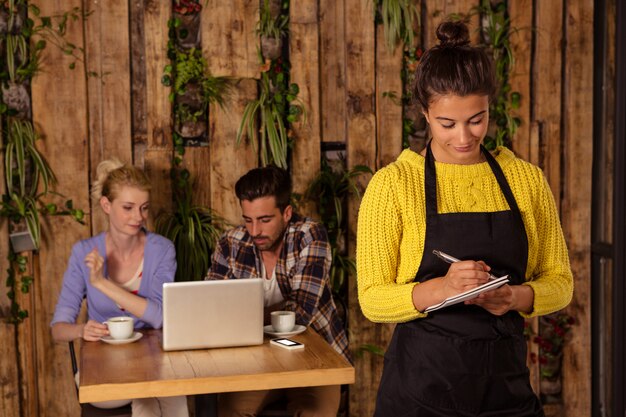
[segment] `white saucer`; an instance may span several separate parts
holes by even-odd
[[[278,337],[287,337],[299,334],[305,331],[306,330],[306,326],[300,325],[296,325],[293,330],[286,332],[276,332],[274,331],[272,326],[271,325],[267,325],[263,327],[264,333],[265,333],[271,336]]]
[[[140,339],[143,335],[142,333],[138,332],[135,331],[133,335],[130,338],[126,339],[114,339],[110,336],[106,336],[102,337],[101,338],[100,340],[106,343],[117,345],[120,344],[125,344],[132,343]]]

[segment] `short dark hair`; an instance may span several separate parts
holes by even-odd
[[[235,192],[240,201],[245,200],[252,201],[261,197],[274,196],[276,200],[276,204],[282,213],[289,204],[292,190],[292,183],[289,174],[283,169],[273,166],[265,166],[267,167],[256,168],[249,171],[238,180],[235,186]]]
[[[483,48],[470,46],[469,33],[466,23],[460,21],[444,21],[437,27],[437,37],[441,42],[426,51],[421,58],[416,74],[415,93],[423,109],[427,110],[434,96],[453,95],[463,96],[474,95],[487,95],[491,103],[496,90],[495,72],[492,60]]]

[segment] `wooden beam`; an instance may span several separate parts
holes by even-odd
[[[371,4],[360,0],[345,0],[346,57],[347,129],[347,158],[348,168],[361,164],[374,168],[376,163],[376,140],[375,67],[375,27]],[[355,358],[355,366],[357,377],[355,384],[350,387],[350,413],[359,416],[373,415],[376,395],[382,370],[382,358],[365,353],[363,357],[358,357],[359,347],[365,344],[377,345],[386,350],[390,334],[389,326],[372,323],[363,316],[358,301],[356,277],[350,276],[348,285],[349,309],[350,346]],[[360,201],[352,198],[348,203],[348,248],[350,256],[354,257],[355,249],[358,209]],[[365,189],[366,183],[365,178],[358,178],[359,188]]]
[[[521,124],[512,140],[512,148],[520,158],[537,165],[537,148],[533,145],[538,139],[537,123],[534,124],[535,129],[530,129],[533,125],[531,118],[531,78],[533,19],[533,0],[521,0],[508,3],[510,23],[510,30],[509,37],[515,62],[509,69],[509,82],[511,86],[511,92],[517,92],[521,96],[519,108],[511,111],[512,116],[520,118]],[[540,381],[539,364],[537,360],[533,361],[529,360],[528,365],[530,372],[530,381],[534,391],[539,395],[539,387]],[[529,355],[533,354],[537,358],[539,353],[538,345],[530,341],[528,345]],[[538,334],[538,319],[527,320],[534,334]]]
[[[257,82],[253,79],[242,79],[235,84],[231,96],[227,99],[225,110],[212,106],[209,113],[210,151],[210,173],[211,207],[233,224],[237,225],[242,222],[239,202],[234,191],[235,182],[249,170],[257,166],[258,159],[251,143],[246,140],[237,148],[236,141],[236,135],[245,106],[249,101],[257,97]]]
[[[376,28],[376,129],[377,133],[376,138],[377,146],[376,165],[371,169],[378,169],[394,161],[402,150],[403,123],[402,118],[402,102],[403,86],[401,74],[403,62],[403,44],[397,45],[393,51],[388,50],[384,36],[384,26],[380,23]]]
[[[172,204],[172,195],[169,172],[173,155],[172,130],[172,106],[169,100],[170,88],[165,86],[161,82],[163,68],[171,62],[167,57],[168,28],[167,23],[171,14],[171,2],[157,0],[144,9],[144,29],[146,34],[145,43],[147,119],[147,144],[144,156],[145,169],[152,182],[151,205],[154,215],[161,210],[171,210]]]
[[[573,328],[571,340],[565,345],[563,365],[563,383],[564,415],[591,415],[591,288],[590,284],[591,268],[590,260],[591,232],[591,208],[593,137],[593,80],[594,62],[589,58],[593,56],[594,24],[594,0],[565,3],[565,24],[564,31],[566,35],[564,63],[563,137],[564,141],[563,145],[565,157],[563,171],[564,179],[562,209],[563,227],[569,250],[571,266],[574,273],[574,297],[567,311],[574,317],[576,324]]]
[[[529,161],[530,155],[530,137],[531,115],[530,111],[531,101],[530,87],[531,83],[532,41],[532,27],[533,21],[532,0],[521,0],[508,3],[511,32],[509,36],[515,62],[510,69],[509,80],[512,92],[518,92],[521,97],[519,109],[511,111],[512,116],[521,118],[521,124],[512,140],[512,146],[515,152],[523,159]]]
[[[84,64],[77,61],[75,71],[68,68],[72,60],[58,48],[50,45],[44,51],[43,70],[32,79],[32,97],[33,120],[44,138],[38,145],[59,180],[56,190],[71,199],[76,207],[85,209],[89,207],[88,189],[89,155],[88,150],[87,89]],[[36,385],[39,391],[39,409],[47,415],[79,416],[79,409],[66,344],[56,344],[51,339],[49,323],[54,311],[72,246],[77,241],[89,236],[89,225],[83,226],[66,217],[48,217],[43,225],[41,249],[38,262],[34,265],[35,278],[32,290],[35,298],[33,313],[36,318],[36,361],[38,380],[27,382]],[[58,15],[74,7],[83,7],[80,0],[42,2],[38,4],[42,15]],[[84,48],[83,28],[80,22],[68,22],[65,40]]]
[[[131,71],[131,86],[132,108],[131,114],[132,120],[132,140],[133,160],[136,165],[140,167],[144,167],[144,153],[147,142],[147,115],[146,66],[145,35],[144,24],[145,2],[139,1],[129,3],[129,32]]]
[[[255,33],[256,23],[259,19],[259,1],[237,0],[230,1],[214,0],[207,0],[202,10],[202,31],[201,35],[202,41],[203,55],[207,60],[210,72],[215,76],[227,76],[237,78],[258,78],[260,62],[258,56],[259,40]]]
[[[96,180],[96,169],[99,162],[116,156],[123,162],[132,163],[131,134],[131,101],[129,48],[129,15],[128,2],[121,0],[102,1],[90,0],[87,8],[92,12],[85,21],[86,65],[88,72],[97,74],[88,77],[88,105],[89,123],[90,179]],[[92,210],[92,235],[104,230],[108,227],[107,219],[96,202]]]
[[[538,124],[539,132],[539,165],[544,171],[557,202],[557,209],[560,209],[562,141],[561,125],[562,63],[561,55],[563,38],[562,18],[563,14],[563,1],[557,0],[556,1],[536,3],[536,13],[533,68],[533,85],[532,94],[534,121]]]
[[[323,142],[346,142],[346,44],[345,21],[345,1],[327,0],[319,0],[319,62],[321,135]]]
[[[193,190],[192,195],[192,203],[206,207],[210,207],[211,201],[211,187],[210,174],[211,170],[210,157],[210,146],[200,146],[198,147],[186,147],[183,159],[183,166],[191,173]]]
[[[290,54],[290,82],[298,84],[300,91],[298,96],[304,106],[306,113],[306,119],[302,118],[291,126],[293,134],[293,148],[291,169],[294,193],[304,194],[307,188],[319,172],[321,160],[320,93],[319,46],[319,30],[317,0],[305,0],[294,4],[290,9]],[[313,216],[315,212],[314,204],[310,202],[303,202],[298,209],[302,215]]]

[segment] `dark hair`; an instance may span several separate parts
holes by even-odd
[[[249,171],[238,180],[235,186],[235,192],[240,201],[245,200],[252,201],[261,197],[274,196],[276,200],[276,204],[282,213],[290,203],[292,187],[291,179],[288,173],[284,170],[275,166],[268,166],[266,167],[256,168]]]
[[[472,95],[488,95],[490,102],[495,93],[495,74],[492,60],[483,48],[470,46],[469,32],[466,24],[460,21],[446,21],[439,25],[436,33],[440,43],[426,51],[421,58],[416,75],[416,95],[423,109],[427,110],[434,96],[451,95],[465,96]]]

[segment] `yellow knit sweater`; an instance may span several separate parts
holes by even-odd
[[[413,281],[423,256],[425,233],[424,169],[425,157],[406,149],[395,162],[378,171],[369,183],[360,207],[357,236],[357,272],[359,302],[365,316],[373,322],[404,322],[427,315],[415,310],[412,300]],[[511,188],[522,215],[528,239],[529,250],[525,285],[530,285],[534,291],[534,310],[529,316],[543,315],[562,309],[570,302],[573,292],[573,281],[567,250],[552,193],[540,169],[518,158],[508,149],[500,147],[493,154],[501,167]],[[509,209],[508,205],[487,162],[470,165],[447,164],[436,162],[438,213],[469,212],[489,212]]]

